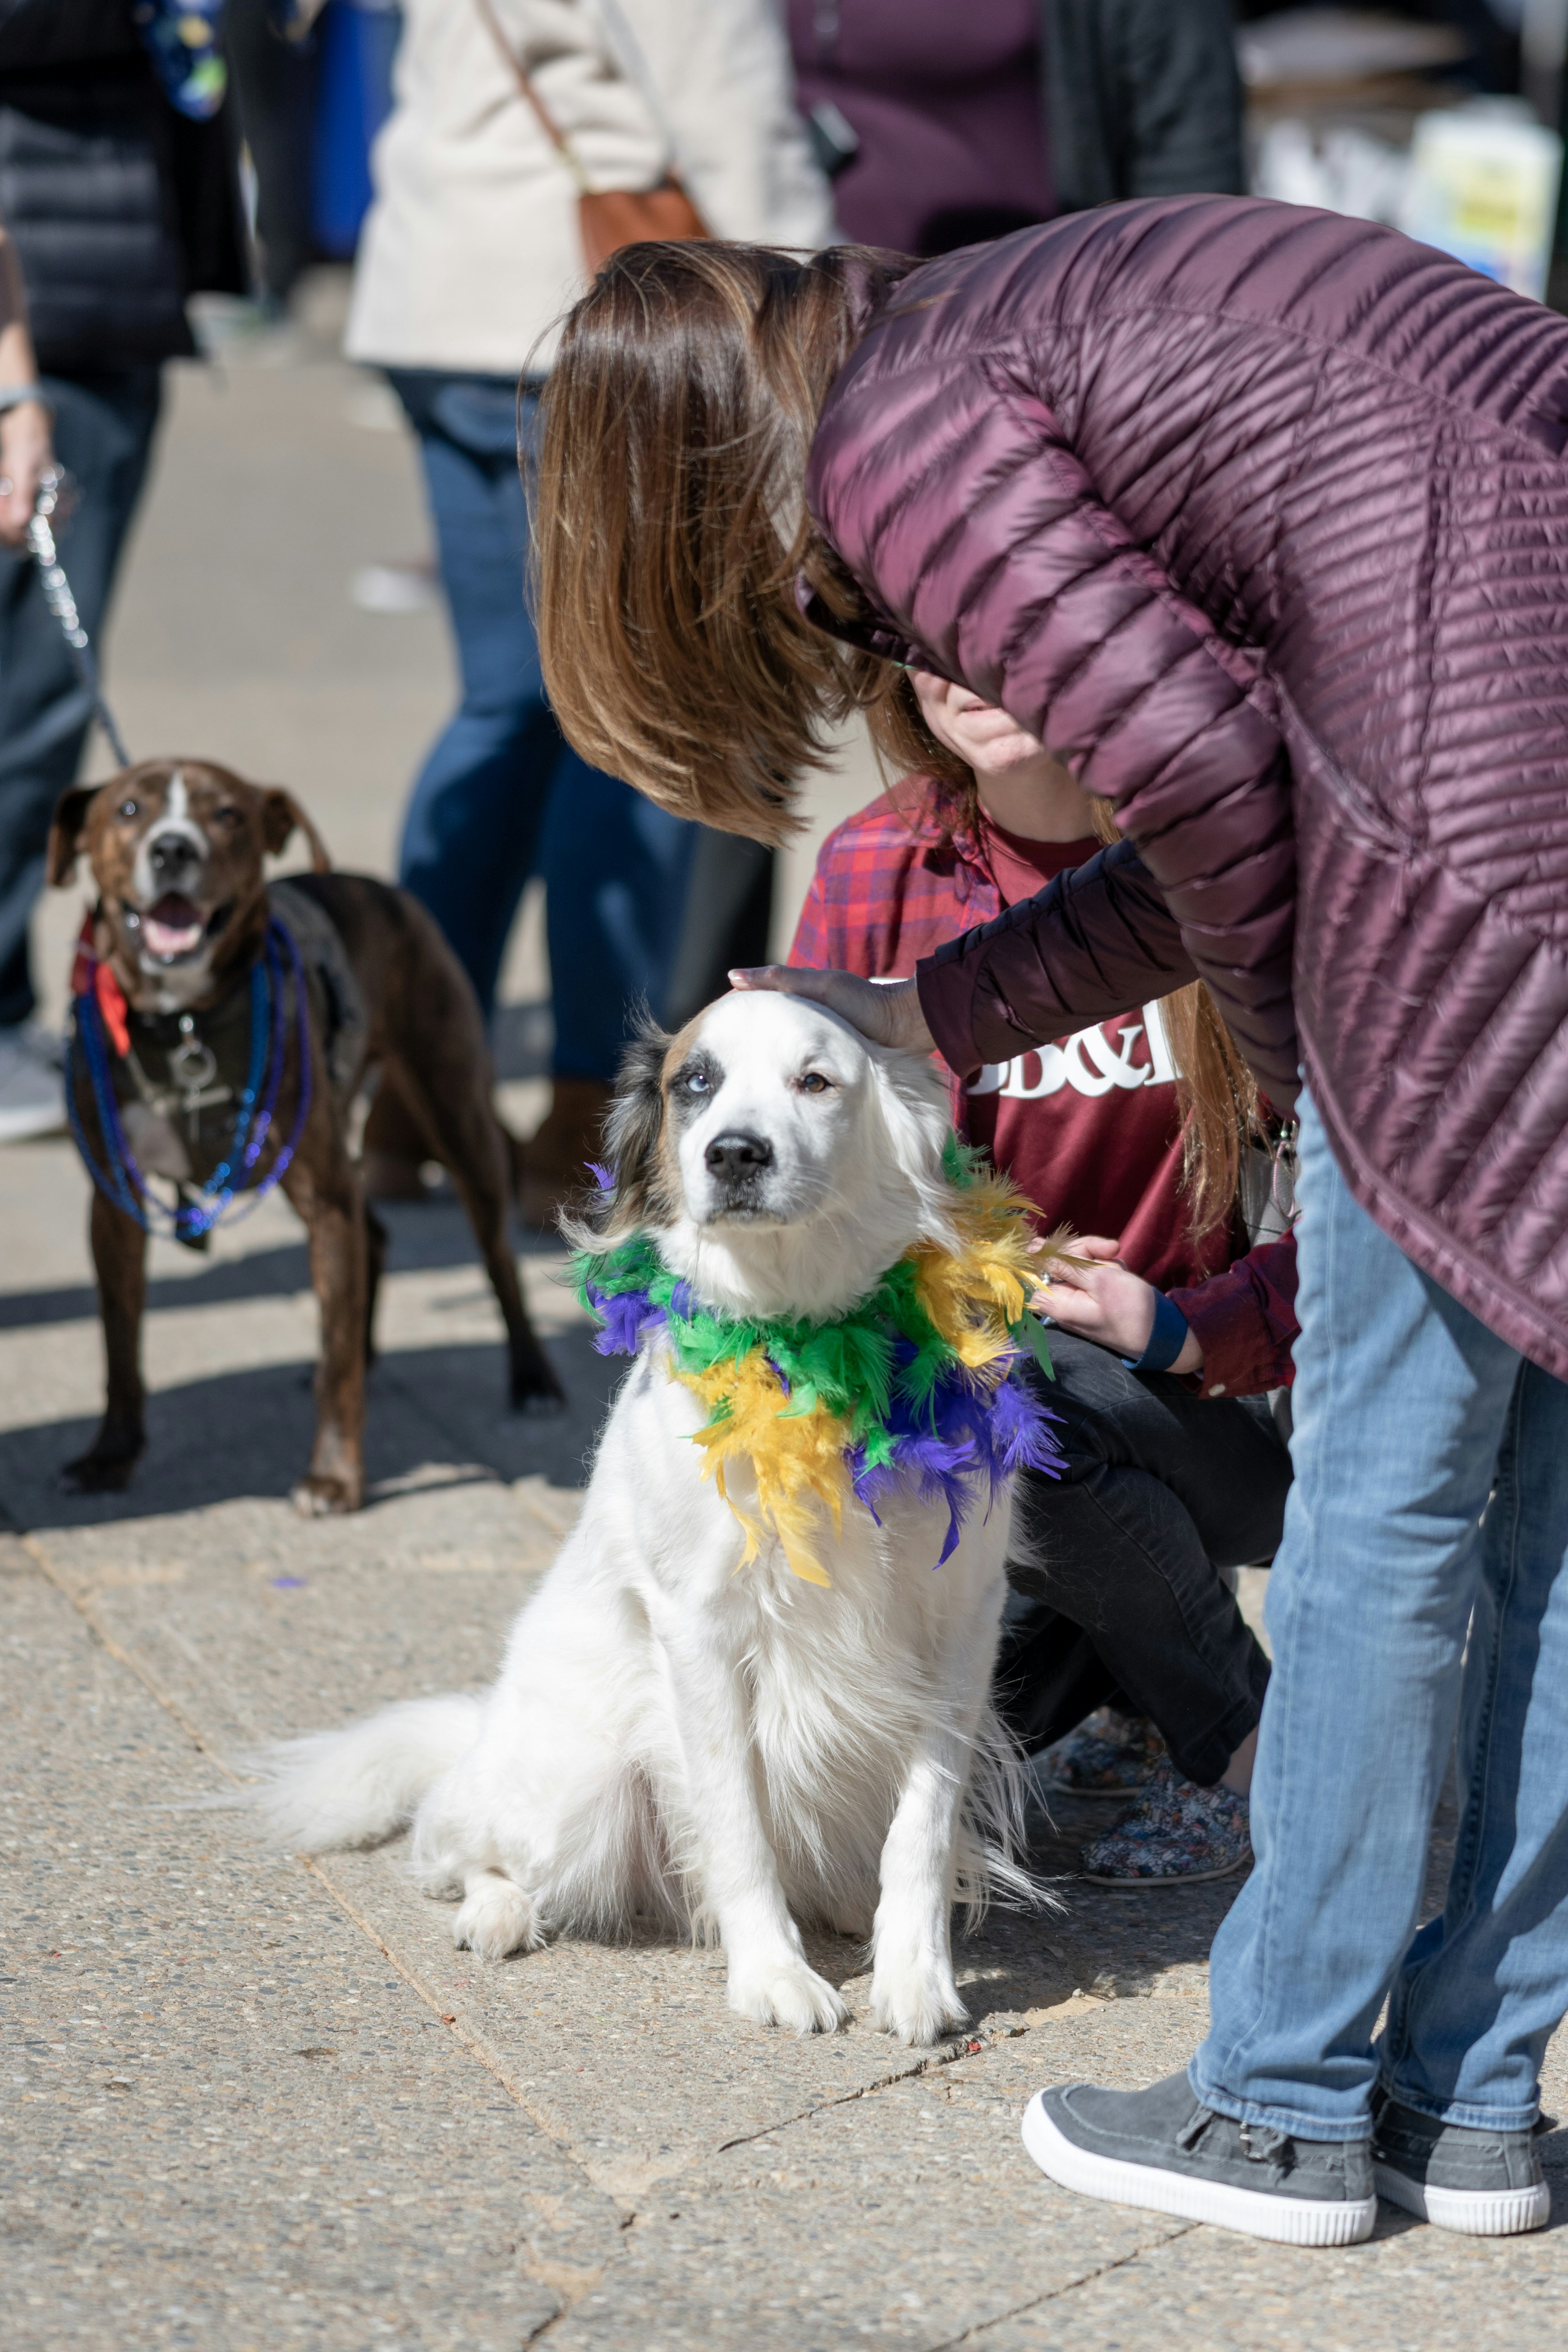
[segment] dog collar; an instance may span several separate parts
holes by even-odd
[[[195,1186],[181,1184],[178,1204],[171,1210],[153,1195],[128,1142],[120,1111],[121,1087],[134,1087],[155,1108],[160,1106],[131,1053],[128,1016],[117,982],[107,1004],[100,979],[106,967],[93,955],[85,926],[73,974],[75,1016],[68,1059],[66,1101],[78,1149],[99,1191],[143,1228],[201,1247],[238,1192],[248,1192],[247,1213],[277,1186],[292,1160],[309,1115],[313,1081],[306,976],[298,949],[288,928],[274,916],[268,923],[261,954],[248,975],[248,1069],[237,1099],[234,1128],[221,1159]],[[292,1129],[258,1182],[251,1180],[269,1137],[289,1053],[290,984],[299,1087]],[[205,1076],[207,1062],[216,1076],[216,1058],[204,1047],[201,1086],[180,1087],[199,1072],[180,1064],[181,1040],[195,1037],[172,1015],[171,1076],[191,1122],[193,1144],[204,1099],[217,1099]],[[101,1161],[86,1129],[77,1090],[79,1067],[95,1109]]]
[[[580,1252],[574,1262],[579,1297],[600,1324],[598,1352],[634,1355],[662,1339],[670,1374],[709,1407],[709,1419],[694,1435],[715,1483],[747,1535],[742,1566],[757,1556],[764,1533],[777,1538],[792,1573],[811,1583],[830,1584],[817,1549],[821,1507],[838,1528],[846,1502],[858,1499],[879,1524],[879,1507],[900,1492],[946,1504],[950,1520],[937,1567],[952,1556],[969,1509],[1024,1465],[1059,1476],[1065,1460],[1052,1431],[1056,1421],[1020,1376],[1029,1358],[1052,1371],[1042,1326],[1027,1307],[1040,1276],[1029,1233],[1030,1202],[953,1137],[944,1156],[956,1249],[921,1244],[884,1272],[865,1299],[832,1319],[732,1318],[711,1311],[665,1265],[653,1236],[641,1232],[604,1253]],[[726,1492],[724,1465],[743,1456],[757,1484],[757,1515],[742,1510]],[[603,1190],[614,1188],[614,1176],[595,1169]]]

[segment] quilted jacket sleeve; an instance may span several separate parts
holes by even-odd
[[[916,967],[921,1004],[942,1057],[963,1076],[983,1063],[1005,1062],[1075,1027],[1113,1017],[1184,985],[1196,976],[1177,924],[1131,844],[1122,843],[1102,851],[1084,866],[1058,876],[1032,899],[1016,903],[994,920],[946,942]]]
[[[1296,1309],[1298,1271],[1295,1234],[1260,1244],[1202,1284],[1173,1290],[1170,1294],[1205,1351],[1200,1391],[1209,1396],[1258,1394],[1293,1381],[1292,1348],[1300,1328]]]
[[[1251,655],[1226,643],[1101,500],[1051,410],[1007,357],[935,355],[884,382],[869,365],[840,388],[819,426],[811,468],[812,506],[841,556],[909,641],[910,653],[1006,709],[1071,766],[1085,789],[1110,799],[1179,927],[1187,952],[1273,1101],[1287,1108],[1298,1093],[1298,1056],[1289,1007],[1295,866],[1288,762]],[[987,961],[997,1001],[1026,1001],[1029,971],[1052,948],[1032,933],[1059,925],[1064,907],[1047,893],[1031,918],[993,942]],[[931,969],[921,988],[936,1027],[966,1066],[985,1058],[972,1037],[963,1052],[944,1007],[978,1001],[963,959]],[[1086,1000],[1059,1008],[1087,1021],[1097,1010]]]

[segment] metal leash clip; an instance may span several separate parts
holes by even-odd
[[[37,562],[43,595],[77,661],[95,714],[120,767],[132,765],[128,751],[104,697],[98,665],[88,634],[82,625],[69,582],[58,558],[52,524],[57,511],[68,511],[73,485],[59,468],[50,468],[41,475],[37,499],[26,533],[26,548]]]
[[[133,1044],[129,1047],[126,1058],[132,1079],[143,1104],[158,1117],[172,1119],[184,1114],[192,1143],[198,1139],[201,1112],[233,1101],[234,1088],[219,1080],[219,1064],[210,1046],[195,1034],[195,1018],[188,1013],[179,1016],[177,1044],[163,1049],[172,1084],[161,1087],[148,1076]]]

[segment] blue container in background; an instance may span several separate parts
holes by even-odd
[[[312,162],[312,232],[319,248],[333,258],[352,257],[372,194],[369,162],[371,145],[392,107],[392,65],[402,24],[397,0],[328,0],[316,30],[320,46]]]

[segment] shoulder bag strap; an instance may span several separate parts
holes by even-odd
[[[564,163],[581,195],[586,196],[594,193],[587,175],[571,142],[539,94],[531,77],[508,38],[489,0],[475,0],[475,5],[499,52],[547,139]]]

